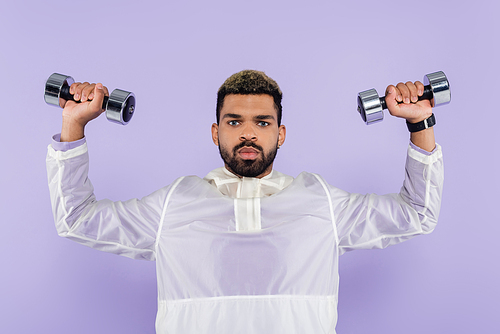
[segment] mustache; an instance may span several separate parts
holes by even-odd
[[[251,141],[246,141],[242,142],[233,148],[233,151],[236,155],[236,152],[240,149],[244,147],[251,147],[256,149],[260,151],[261,152],[263,152],[263,148],[260,146]]]

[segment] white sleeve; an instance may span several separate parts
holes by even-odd
[[[356,249],[384,248],[390,245],[398,243],[420,234],[426,234],[432,232],[436,225],[440,210],[444,173],[441,147],[437,144],[437,149],[430,155],[425,155],[410,147],[408,149],[405,179],[399,194],[378,195],[370,194],[366,195],[356,194],[350,194],[337,188],[330,186],[330,193],[334,219],[337,230],[339,245],[341,253]]]
[[[51,202],[57,231],[60,236],[66,237],[87,246],[100,250],[117,254],[136,259],[155,260],[155,243],[162,214],[169,187],[165,187],[150,195],[140,200],[134,199],[124,202],[113,202],[108,199],[97,201],[93,192],[93,187],[88,177],[89,162],[87,148],[87,143],[65,152],[55,150],[49,145],[46,161]]]

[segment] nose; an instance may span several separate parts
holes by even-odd
[[[257,135],[255,130],[252,125],[248,125],[241,128],[240,139],[242,141],[254,141],[257,139]]]

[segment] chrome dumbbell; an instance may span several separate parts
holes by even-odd
[[[432,108],[433,107],[449,103],[451,100],[451,93],[449,83],[445,75],[442,71],[424,75],[424,86],[425,84],[423,95],[418,97],[418,101],[423,100],[430,100]],[[368,125],[382,121],[384,117],[383,110],[387,108],[385,100],[385,97],[379,97],[377,91],[374,89],[370,89],[359,93],[357,99],[358,107],[357,109],[363,120]]]
[[[134,113],[136,104],[135,96],[133,93],[118,89],[114,89],[108,98],[105,95],[102,108],[106,110],[106,116],[109,121],[125,125],[130,121]],[[46,80],[44,98],[46,103],[63,108],[68,100],[74,101],[73,96],[69,91],[70,86],[74,83],[74,79],[70,76],[54,73]]]

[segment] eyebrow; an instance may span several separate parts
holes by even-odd
[[[242,117],[242,115],[233,113],[228,113],[223,115],[222,119],[229,118],[241,119]],[[258,115],[254,117],[254,119],[261,120],[266,120],[270,119],[274,120],[275,118],[274,116],[270,115]]]
[[[275,118],[274,116],[270,115],[258,115],[254,117],[255,119],[262,120],[266,120],[270,119],[274,120]]]
[[[238,114],[230,113],[226,113],[228,114],[224,114],[222,118],[224,119],[227,118],[242,118],[242,116]]]

